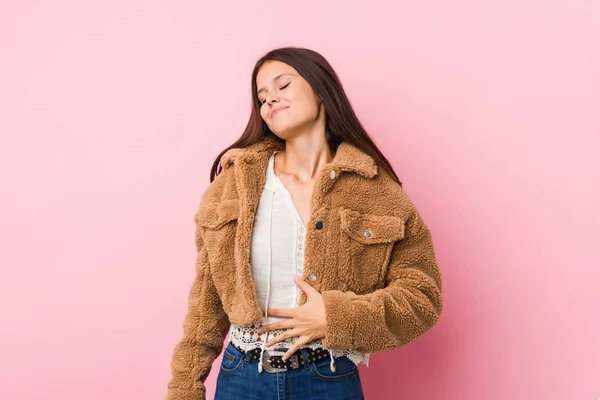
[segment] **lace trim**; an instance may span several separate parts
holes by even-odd
[[[296,217],[297,227],[296,255],[296,275],[302,275],[303,271],[304,257],[304,249],[305,229],[303,224],[299,217]],[[300,296],[300,289],[296,286],[296,304]]]
[[[267,333],[258,334],[257,329],[267,322],[263,318],[263,322],[257,323],[247,326],[237,326],[232,324],[230,331],[229,339],[237,346],[246,351],[261,347],[263,342],[267,339]],[[345,350],[331,350],[334,357],[338,358],[343,356],[347,357],[356,364],[363,362],[367,367],[369,363],[370,354],[356,351],[343,349]],[[297,338],[290,338],[285,341],[277,343],[272,346],[266,348],[269,350],[275,350],[285,348],[289,348],[296,342]],[[323,346],[321,338],[300,347],[302,348],[309,348],[314,350],[318,348],[330,351]],[[275,337],[283,333],[283,330],[274,330],[269,333],[269,338]]]

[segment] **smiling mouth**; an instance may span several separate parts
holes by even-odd
[[[275,115],[284,110],[288,108],[287,107],[279,110],[274,111],[271,117],[272,118],[274,118]]]

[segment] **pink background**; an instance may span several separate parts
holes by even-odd
[[[432,230],[444,279],[445,310],[439,324],[427,335],[398,350],[374,354],[371,368],[360,367],[367,399],[595,399],[600,397],[599,295],[600,169],[600,3],[581,0],[295,2],[87,1],[4,1],[0,7],[0,169],[2,221],[0,231],[0,399],[83,399],[88,400],[163,399],[168,378],[171,353],[180,335],[194,263],[193,217],[215,155],[241,133],[249,113],[249,76],[255,60],[269,48],[290,44],[314,48],[326,56],[339,73],[360,118],[395,167]],[[207,383],[210,399],[213,393],[218,363]]]

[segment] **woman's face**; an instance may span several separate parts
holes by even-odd
[[[269,61],[262,65],[256,77],[257,91],[256,95],[261,103],[260,112],[263,119],[272,132],[284,139],[290,138],[291,134],[302,132],[318,122],[322,112],[319,99],[305,79],[298,74],[294,68],[280,61]]]

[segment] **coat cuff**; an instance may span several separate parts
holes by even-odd
[[[344,292],[336,290],[322,292],[322,297],[325,305],[326,315],[326,334],[322,341],[323,345],[328,349],[350,349],[354,348],[353,341],[356,319],[353,313],[352,302],[348,298]]]
[[[200,388],[183,389],[169,388],[165,400],[206,400],[206,391],[204,385]]]

